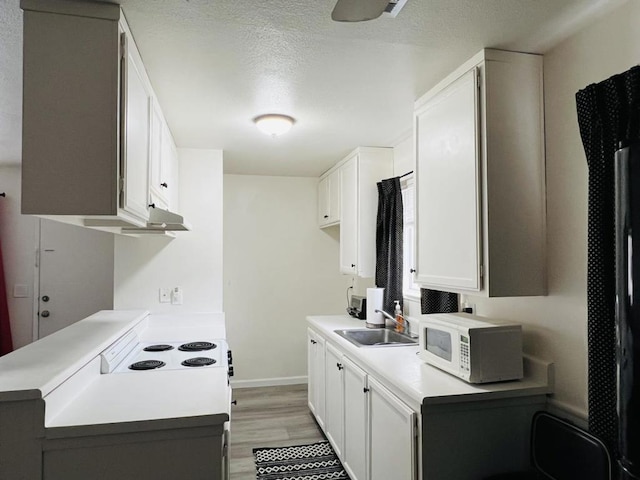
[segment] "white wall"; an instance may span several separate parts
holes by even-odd
[[[151,237],[132,238],[117,235],[115,245],[115,284],[114,309],[143,308],[155,312],[199,311],[222,311],[222,178],[223,156],[221,150],[179,149],[180,206],[179,211],[194,227],[188,232],[177,232],[175,239]],[[159,303],[159,288],[183,288],[184,302],[182,306]]]
[[[31,342],[33,338],[33,319],[35,258],[37,222],[35,217],[20,215],[21,179],[21,169],[19,165],[0,167],[0,192],[6,192],[6,197],[0,197],[0,234],[5,272],[5,277],[14,348],[18,348]],[[13,298],[13,290],[15,284],[28,285],[29,291],[29,296],[24,298]]]
[[[338,229],[334,227],[322,230],[317,227],[317,178],[310,178],[224,175],[224,299],[228,338],[234,353],[235,385],[243,386],[306,381],[307,345],[305,316],[313,314],[343,314],[346,306],[346,292],[352,277],[339,275]]]
[[[640,31],[637,27],[640,16],[640,2],[628,2],[545,54],[544,63],[545,93],[546,147],[548,278],[549,294],[545,297],[492,299],[470,298],[479,314],[517,320],[525,324],[525,351],[554,361],[556,366],[556,393],[553,398],[556,405],[583,419],[587,418],[587,293],[587,191],[588,171],[577,123],[575,93],[589,84],[598,82],[640,63]]]

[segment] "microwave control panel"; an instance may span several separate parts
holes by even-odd
[[[469,360],[470,355],[469,354],[469,338],[461,335],[460,338],[460,366],[463,371],[468,372],[470,371]]]

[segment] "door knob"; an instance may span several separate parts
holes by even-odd
[[[45,295],[41,297],[41,300],[44,302],[48,302],[50,299],[50,297],[46,295]]]
[[[45,310],[40,313],[40,315],[41,317],[46,318],[50,316],[50,312],[47,310]]]

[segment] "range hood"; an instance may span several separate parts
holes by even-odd
[[[137,234],[153,234],[176,231],[189,231],[192,227],[182,216],[176,213],[156,207],[157,208],[151,208],[149,218],[146,227],[138,228],[122,228],[122,233]]]

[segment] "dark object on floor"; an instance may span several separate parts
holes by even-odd
[[[257,480],[265,479],[274,480],[282,478],[289,480],[312,478],[316,480],[330,479],[335,480],[350,480],[328,441],[310,444],[285,447],[263,448],[253,449],[256,467]]]
[[[531,454],[533,470],[528,472],[518,472],[491,476],[484,480],[577,480],[611,480],[611,463],[608,451],[601,441],[588,433],[557,417],[544,412],[539,412],[534,415],[532,423]]]

